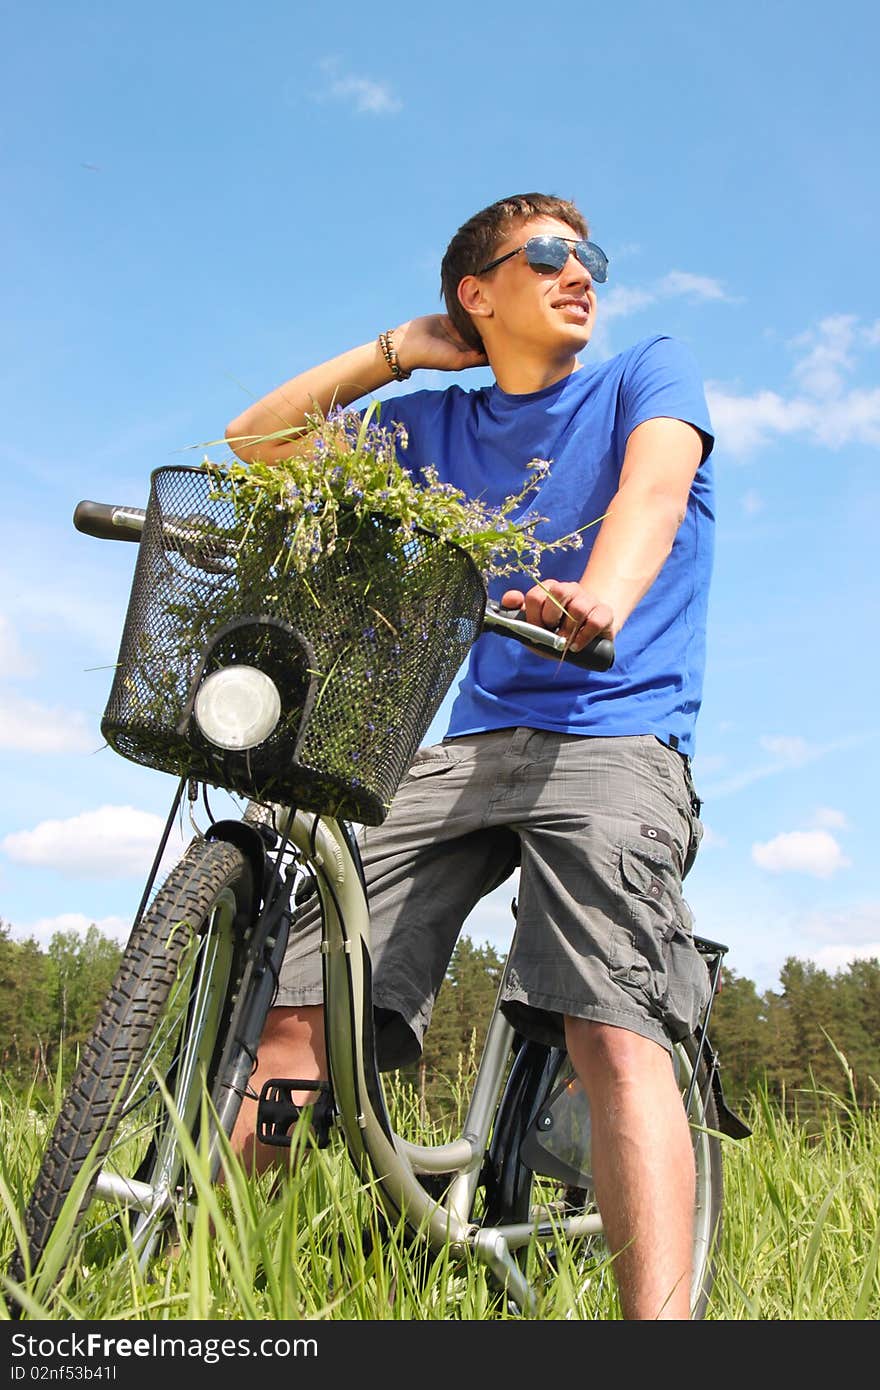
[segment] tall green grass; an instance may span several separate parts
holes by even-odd
[[[72,1242],[62,1223],[47,1258],[51,1274],[62,1271],[59,1283],[36,1272],[26,1288],[14,1288],[3,1278],[0,1318],[21,1306],[28,1317],[46,1319],[143,1320],[501,1320],[516,1316],[482,1265],[408,1247],[403,1229],[384,1227],[370,1188],[355,1174],[338,1137],[324,1151],[314,1148],[304,1125],[299,1125],[284,1172],[250,1179],[229,1155],[225,1186],[211,1186],[202,1156],[191,1153],[199,1200],[181,1217],[178,1241],[141,1272],[127,1249],[124,1223],[100,1222],[80,1245]],[[824,1096],[825,1117],[819,1126],[799,1126],[759,1094],[746,1115],[754,1133],[746,1142],[724,1141],[725,1179],[724,1224],[708,1320],[875,1320],[880,1314],[880,1110],[865,1112],[849,1100]],[[0,1091],[0,1268],[4,1269],[23,1235],[22,1212],[36,1173],[54,1105]],[[541,1318],[614,1319],[620,1315],[607,1263],[598,1259],[586,1279],[578,1264],[563,1257],[539,1308]],[[392,1093],[395,1123],[410,1130],[419,1109],[414,1095],[401,1086]]]

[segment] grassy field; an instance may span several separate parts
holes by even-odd
[[[14,1293],[5,1280],[0,1319],[22,1302],[26,1317],[59,1320],[500,1320],[516,1316],[480,1264],[453,1265],[446,1254],[431,1259],[407,1249],[400,1230],[380,1237],[372,1193],[359,1182],[338,1141],[323,1151],[312,1148],[304,1129],[295,1138],[292,1164],[282,1178],[250,1179],[234,1169],[225,1189],[213,1188],[195,1168],[200,1198],[174,1249],[156,1259],[144,1275],[127,1256],[118,1221],[100,1225],[72,1255],[63,1229],[27,1290]],[[755,1098],[746,1115],[754,1134],[744,1142],[725,1141],[724,1225],[708,1320],[876,1320],[880,1314],[880,1110],[866,1113],[839,1099],[827,1102],[824,1121],[802,1127],[786,1119],[763,1097]],[[0,1081],[0,1267],[4,1270],[21,1233],[21,1212],[34,1178],[53,1107],[4,1092]],[[620,1316],[607,1263],[595,1259],[587,1277],[563,1257],[556,1278],[542,1298],[540,1318],[616,1319]],[[395,1096],[398,1114],[413,1104],[407,1095]]]

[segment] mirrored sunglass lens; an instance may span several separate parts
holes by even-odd
[[[529,240],[524,248],[527,260],[530,266],[537,271],[558,271],[564,266],[569,254],[569,247],[563,239],[554,237],[534,237]]]
[[[525,252],[529,265],[538,272],[557,272],[562,269],[572,249],[580,262],[590,272],[592,279],[598,283],[604,283],[607,278],[607,258],[601,248],[587,241],[580,241],[573,244],[561,237],[540,236],[531,238],[526,244]]]
[[[575,253],[579,260],[589,271],[593,280],[599,283],[604,283],[607,278],[607,270],[608,262],[604,252],[597,246],[589,242],[583,241],[576,244]]]

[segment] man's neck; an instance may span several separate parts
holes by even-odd
[[[504,354],[489,353],[489,362],[495,376],[496,382],[502,391],[509,394],[530,394],[554,385],[580,368],[581,364],[576,356],[567,356],[563,359],[547,359],[546,355],[532,356],[525,352],[518,351]]]

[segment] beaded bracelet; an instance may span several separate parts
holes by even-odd
[[[405,371],[401,368],[393,342],[391,330],[379,334],[378,341],[388,367],[395,380],[402,381],[409,379],[412,373]]]

